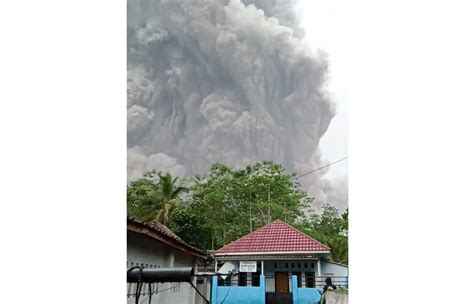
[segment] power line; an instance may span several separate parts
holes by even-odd
[[[192,282],[189,282],[189,283],[195,290],[203,299],[206,303],[207,304],[211,303],[210,302],[198,289]]]
[[[340,159],[336,161],[324,166],[308,172],[304,174],[299,176],[300,178],[305,176],[322,169],[330,166],[334,164],[344,160],[349,158],[347,157]]]

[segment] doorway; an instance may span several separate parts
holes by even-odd
[[[289,291],[289,277],[288,272],[274,272],[275,292],[266,292],[266,304],[292,304],[292,295]]]
[[[289,293],[289,281],[288,272],[275,272],[275,293]]]

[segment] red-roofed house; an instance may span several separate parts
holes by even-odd
[[[324,274],[324,270],[329,262],[330,248],[279,219],[215,251],[216,271],[220,262],[221,266],[219,271],[226,274],[230,270],[238,271],[238,275],[232,279],[231,286],[259,286],[259,277],[262,273],[265,277],[266,303],[283,303],[291,301],[291,276],[296,275],[298,287],[307,288],[314,288],[322,285]],[[332,272],[331,277],[344,277],[345,283],[347,275],[347,266],[339,264],[342,268],[338,273]]]

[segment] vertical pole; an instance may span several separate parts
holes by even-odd
[[[292,294],[293,304],[298,304],[298,289],[297,276],[293,275],[292,274],[291,280],[292,290]]]
[[[262,259],[261,264],[261,275],[264,275],[264,262]]]
[[[213,276],[212,278],[211,295],[211,304],[217,304],[217,289],[218,283],[217,276]]]
[[[260,304],[265,304],[265,277],[262,273],[260,276],[260,296],[259,300]]]
[[[217,260],[215,260],[215,273],[217,273]]]
[[[249,218],[250,226],[250,232],[252,232],[252,209],[250,204],[250,214]]]
[[[322,281],[321,276],[322,275],[321,272],[321,265],[320,260],[319,258],[317,262],[318,276],[318,281],[320,282]]]

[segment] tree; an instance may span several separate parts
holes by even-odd
[[[179,195],[187,190],[185,187],[177,185],[177,177],[173,179],[171,175],[167,172],[164,176],[159,172],[153,170],[145,173],[143,178],[131,182],[127,189],[127,200],[128,214],[136,217],[144,221],[150,221],[155,220],[166,225],[171,225],[172,219],[171,215],[173,210],[180,201]]]
[[[158,173],[159,178],[159,182],[158,184],[159,190],[160,208],[156,216],[156,220],[166,225],[170,223],[171,217],[171,213],[176,206],[176,205],[180,200],[179,195],[183,192],[187,190],[186,188],[181,186],[177,186],[176,182],[179,177],[172,178],[169,172],[164,176]]]
[[[297,226],[300,230],[327,245],[331,248],[331,257],[334,261],[346,264],[348,263],[348,209],[346,209],[344,213],[340,214],[338,209],[328,204],[323,205],[321,214],[317,214],[308,219],[301,222]]]
[[[202,229],[207,234],[199,240],[201,247],[215,249],[248,233],[276,219],[281,219],[289,223],[295,222],[297,218],[303,216],[303,209],[309,206],[311,200],[301,188],[295,174],[287,174],[282,166],[269,161],[264,161],[239,169],[233,169],[221,164],[214,164],[207,175],[195,178],[195,183],[190,190],[189,208],[187,212],[192,213]],[[186,229],[176,227],[181,233],[177,234],[187,242],[195,237],[193,233],[185,233]]]

